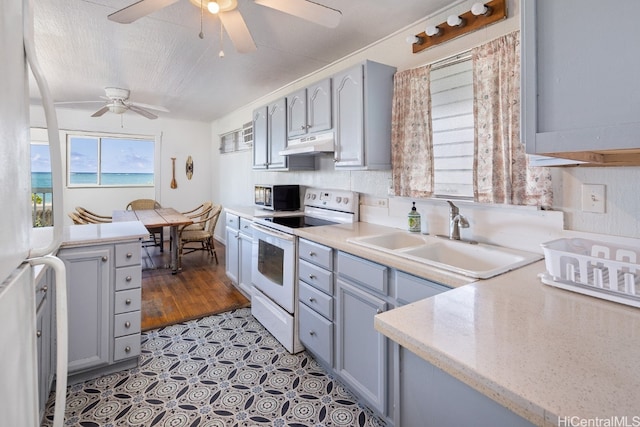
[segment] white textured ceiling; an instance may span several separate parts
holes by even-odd
[[[38,0],[34,4],[36,45],[40,63],[45,72],[55,101],[93,101],[104,95],[104,87],[111,86],[131,89],[131,101],[167,107],[171,113],[158,113],[164,117],[185,118],[202,121],[215,120],[256,99],[370,44],[450,4],[451,0],[320,0],[315,2],[342,11],[341,24],[335,29],[329,29],[256,4],[251,0],[238,0],[238,6],[257,45],[257,51],[242,55],[235,51],[227,35],[223,36],[224,58],[219,58],[220,42],[220,23],[217,17],[205,14],[204,39],[200,39],[200,10],[187,0],[183,0],[130,24],[120,24],[108,20],[107,15],[137,0]],[[34,100],[40,97],[32,84],[31,95]],[[98,110],[99,104],[86,107]]]

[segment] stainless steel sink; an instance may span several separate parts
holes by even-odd
[[[537,261],[543,258],[543,255],[494,245],[478,243],[471,243],[432,236],[415,235],[407,232],[395,232],[386,234],[354,238],[347,241],[389,253],[404,258],[467,276],[482,279],[486,279]]]

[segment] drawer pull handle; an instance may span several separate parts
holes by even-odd
[[[107,256],[103,256],[102,259],[103,262],[105,262],[109,259],[108,258]]]
[[[131,347],[130,346],[126,346],[125,348],[125,352],[128,353],[132,352],[131,351]]]
[[[309,274],[309,279],[314,280],[316,279],[316,276],[312,274]]]
[[[128,282],[131,282],[132,280],[132,276],[128,276],[124,279]]]
[[[132,301],[131,299],[126,299],[125,303],[126,305],[130,305]]]
[[[42,333],[41,329],[40,331],[39,329],[36,333],[36,335],[39,339],[41,337]]]
[[[313,330],[309,332],[310,337],[311,336],[315,336],[316,335],[315,330],[314,332]]]
[[[312,297],[310,297],[309,300],[309,302],[313,303],[316,302],[316,299]]]
[[[126,258],[128,258],[128,259],[133,257],[133,254],[130,252],[126,254]]]
[[[125,328],[130,328],[131,324],[129,321],[126,321],[124,324]]]

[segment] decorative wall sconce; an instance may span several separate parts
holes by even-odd
[[[450,15],[446,22],[436,25],[431,24],[426,27],[425,31],[414,36],[410,36],[406,38],[407,43],[412,44],[413,53],[417,53],[433,46],[479,29],[503,19],[507,18],[506,4],[506,0],[493,0],[486,3],[478,2],[473,4],[471,10],[461,15]]]

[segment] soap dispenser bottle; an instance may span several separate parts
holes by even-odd
[[[409,231],[412,232],[420,232],[421,230],[421,217],[420,213],[416,210],[415,202],[413,202],[413,205],[408,215],[408,221]]]

